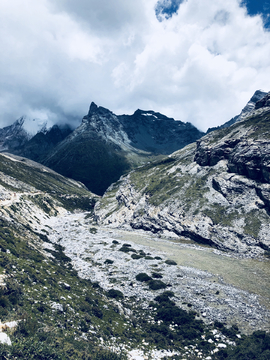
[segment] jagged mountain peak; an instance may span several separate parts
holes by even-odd
[[[117,115],[107,109],[92,102],[89,108],[88,114],[84,116],[81,125],[76,129],[53,150],[49,153],[44,161],[45,164],[64,175],[82,181],[92,192],[102,195],[109,185],[126,172],[155,158],[169,154],[200,138],[204,134],[190,124],[183,123],[151,110],[137,110],[131,115]]]
[[[88,114],[83,118],[85,119],[90,118],[94,115],[114,115],[113,112],[106,108],[101,106],[96,105],[94,102],[91,102],[89,109],[89,110]]]
[[[242,110],[240,114],[234,117],[230,120],[221,125],[221,126],[209,128],[207,131],[207,133],[220,129],[229,127],[230,126],[237,122],[241,121],[242,120],[247,116],[255,109],[256,109],[256,103],[262,99],[267,95],[267,92],[260,90],[256,90],[255,92],[246,105]]]
[[[98,110],[98,106],[93,102],[91,102],[88,114],[88,116],[92,114],[93,113],[94,113]]]
[[[257,101],[255,105],[255,110],[266,107],[270,107],[270,92],[268,92],[265,96]]]

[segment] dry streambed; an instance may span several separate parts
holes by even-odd
[[[167,285],[167,289],[175,293],[174,302],[183,309],[192,309],[198,312],[203,319],[208,322],[216,320],[232,325],[236,323],[244,332],[250,332],[258,329],[269,330],[270,311],[263,305],[268,303],[268,286],[265,286],[269,262],[261,263],[266,265],[260,267],[258,261],[249,259],[245,266],[241,265],[242,260],[226,255],[222,255],[210,249],[192,245],[175,243],[137,233],[131,233],[113,229],[93,228],[85,218],[85,214],[71,214],[47,219],[46,229],[49,233],[50,240],[65,247],[64,253],[72,259],[72,263],[80,276],[97,283],[106,290],[114,289],[120,291],[127,297],[135,297],[146,306],[163,290],[150,290],[147,282],[136,281],[136,274],[145,273],[154,279],[158,279]],[[175,260],[177,265],[168,264],[168,259]],[[251,275],[251,286],[249,280],[249,275],[244,276],[246,272]],[[241,270],[244,275],[241,283]],[[254,263],[256,271],[252,271]]]

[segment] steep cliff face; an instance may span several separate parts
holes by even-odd
[[[210,133],[197,142],[187,146],[171,155],[162,161],[144,166],[134,171],[109,188],[95,209],[96,218],[99,223],[145,230],[167,235],[189,238],[198,242],[212,245],[224,250],[231,250],[252,255],[261,254],[270,248],[270,218],[269,214],[270,186],[269,182],[270,166],[269,156],[270,150],[270,109],[266,100],[264,106],[254,110],[245,118],[230,127]]]

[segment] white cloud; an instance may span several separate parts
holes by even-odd
[[[252,95],[256,89],[270,90],[270,33],[265,31],[260,16],[249,17],[244,8],[239,6],[239,0],[204,0],[188,0],[182,2],[177,13],[167,20],[160,22],[155,17],[156,0],[117,0],[113,1],[101,0],[38,0],[0,0],[0,45],[1,49],[0,66],[0,126],[4,126],[20,116],[41,112],[49,121],[62,120],[66,118],[79,119],[85,114],[91,101],[109,108],[117,113],[131,113],[138,108],[156,110],[180,120],[191,122],[203,130],[225,122],[238,113]]]

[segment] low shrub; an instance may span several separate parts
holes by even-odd
[[[159,273],[152,273],[152,277],[156,279],[161,279],[163,276]]]
[[[115,262],[113,260],[107,259],[104,261],[104,264],[112,264]]]
[[[171,305],[175,305],[175,303],[169,299],[171,298],[169,297],[173,297],[174,295],[175,294],[171,291],[166,291],[154,298],[154,300],[160,303],[163,303],[164,302],[168,304],[169,303]]]
[[[124,297],[122,292],[118,290],[112,289],[110,289],[107,293],[108,297],[113,298],[119,299]]]
[[[133,254],[132,253],[131,258],[136,260],[139,259],[143,258],[143,256],[137,254]]]
[[[129,246],[125,246],[125,244],[118,250],[120,251],[128,253],[129,252],[135,252],[136,254],[136,250],[132,248]]]
[[[136,280],[142,282],[146,282],[152,280],[152,278],[145,273],[138,273],[140,274],[136,275]]]
[[[97,317],[101,319],[103,318],[103,313],[101,309],[96,306],[95,305],[92,309],[92,314]]]
[[[145,255],[145,260],[154,260],[154,258],[148,255],[146,257]]]
[[[259,330],[248,336],[244,336],[240,339],[236,339],[236,346],[233,346],[227,349],[221,350],[216,354],[215,359],[224,360],[222,359],[235,360],[245,360],[247,359],[266,360],[270,359],[270,335],[263,331]]]
[[[174,261],[169,259],[164,262],[168,265],[176,265],[178,264]]]
[[[149,282],[149,288],[152,290],[157,290],[166,288],[167,286],[163,281],[159,280],[152,280],[150,281]]]

